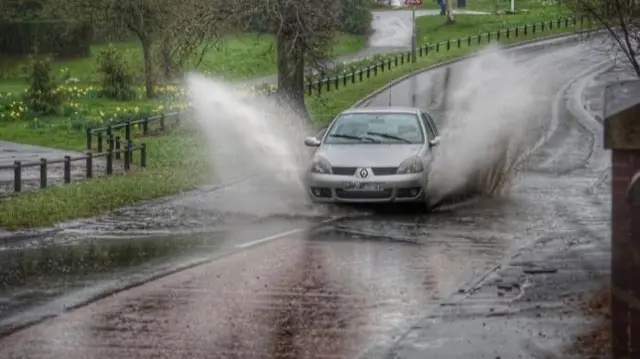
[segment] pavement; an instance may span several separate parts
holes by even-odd
[[[503,123],[481,111],[518,105],[510,95],[520,86],[531,85],[532,111],[510,112],[531,136],[531,158],[519,173],[510,190],[502,196],[477,198],[426,214],[393,208],[381,211],[310,206],[300,191],[260,177],[250,178],[222,188],[212,188],[147,202],[96,218],[60,224],[50,236],[6,243],[0,252],[0,329],[0,358],[287,358],[535,358],[570,357],[565,348],[589,322],[578,310],[581,297],[605,284],[608,269],[609,189],[607,185],[608,155],[602,147],[602,125],[584,112],[583,96],[593,89],[592,75],[607,67],[608,55],[593,44],[557,42],[552,46],[536,46],[510,52],[512,61],[529,76],[505,82],[505,77],[514,76],[502,62],[493,65],[500,75],[483,79],[480,93],[496,91],[474,114],[482,124]],[[406,105],[415,92],[415,105],[422,107],[442,106],[437,87],[445,69],[433,70],[399,82],[363,105]],[[450,71],[459,79],[478,63],[468,60],[453,64]],[[440,109],[440,128],[450,128],[448,109]]]

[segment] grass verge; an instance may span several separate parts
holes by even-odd
[[[13,229],[48,226],[67,219],[94,216],[142,200],[173,194],[190,189],[206,180],[211,172],[200,140],[189,131],[179,131],[171,135],[144,139],[149,149],[149,167],[142,171],[42,190],[10,198],[0,202],[0,228]],[[393,68],[368,80],[326,93],[320,97],[308,97],[308,107],[315,121],[321,123],[329,121],[338,113],[377,89],[396,79],[419,69],[445,61],[466,55],[480,49],[476,46],[451,49],[447,52],[433,53],[418,59],[417,63]],[[60,144],[62,148],[77,149],[81,146],[82,136],[78,134],[79,140],[72,139],[69,133],[65,134],[68,140],[57,140],[59,133],[50,131],[26,133],[22,124],[22,131],[15,125],[0,128],[3,139],[7,129],[23,142],[45,145]],[[557,34],[571,32],[571,28],[562,28],[517,38],[503,39],[502,44],[520,42]]]
[[[552,0],[548,1],[538,0],[517,0],[515,4],[516,12],[538,13],[553,12],[557,13],[558,11],[566,9],[566,7],[561,0]],[[482,11],[487,12],[504,12],[510,10],[510,1],[500,0],[466,0],[466,6],[462,7],[455,6],[459,10]],[[435,0],[424,0],[424,4],[415,9],[420,9],[439,10],[440,8]],[[406,10],[411,8],[403,7],[397,8],[375,3],[371,5],[373,10]],[[399,0],[402,4],[404,0]]]
[[[274,38],[268,35],[246,34],[227,38],[222,40],[206,53],[198,70],[216,75],[222,75],[229,79],[240,79],[272,74],[276,72],[276,60]],[[82,59],[64,60],[55,61],[53,65],[54,73],[60,73],[64,70],[67,76],[71,76],[79,79],[81,83],[95,83],[101,81],[97,69],[96,55],[109,44],[100,44],[91,46],[91,56]],[[26,80],[26,69],[24,59],[6,58],[0,60],[0,91],[12,91]],[[142,82],[143,67],[142,58],[142,48],[137,40],[122,42],[113,44],[122,54],[134,74],[138,75],[137,80]],[[366,37],[344,34],[337,34],[332,51],[332,56],[338,56],[356,53],[366,45]],[[186,64],[188,68],[195,64]]]

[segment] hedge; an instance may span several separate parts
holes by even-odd
[[[0,22],[0,54],[10,56],[23,56],[36,53],[41,54],[50,54],[57,58],[69,58],[86,57],[90,55],[90,47],[93,36],[93,28],[91,24],[62,21],[53,21],[6,21]]]

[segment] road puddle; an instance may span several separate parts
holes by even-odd
[[[90,287],[103,289],[111,283],[115,285],[124,282],[130,277],[153,273],[170,268],[172,264],[184,262],[217,250],[222,246],[226,239],[225,232],[193,235],[156,237],[83,239],[70,243],[8,248],[0,252],[0,322],[14,314],[68,295],[85,290]]]

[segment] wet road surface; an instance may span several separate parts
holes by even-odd
[[[40,166],[36,164],[44,158],[48,161],[60,160],[67,156],[74,158],[82,157],[84,154],[76,152],[59,150],[45,147],[20,144],[4,141],[0,141],[0,167],[14,166],[14,161],[20,161],[24,165],[34,163],[37,165],[22,168],[22,191],[37,190],[40,186]],[[0,168],[0,198],[13,194],[14,190],[14,172],[12,168],[5,169]],[[52,163],[47,165],[48,175],[48,185],[55,185],[63,182],[64,170],[63,163]],[[86,170],[85,161],[73,161],[71,168],[71,176],[72,180],[77,180],[86,178]],[[106,166],[104,158],[97,158],[94,162],[94,172],[96,176],[103,175],[106,170]],[[119,165],[115,165],[116,169],[120,171]]]
[[[128,212],[127,219],[148,219],[140,234],[172,229],[168,223],[178,223],[173,240],[184,245],[191,239],[195,244],[181,257],[158,255],[162,262],[213,256],[211,262],[178,272],[71,311],[0,339],[0,357],[15,358],[217,358],[287,357],[294,358],[352,358],[367,355],[373,346],[385,348],[398,344],[414,326],[445,303],[462,298],[521,249],[543,243],[552,236],[570,240],[589,230],[592,236],[605,236],[607,210],[594,205],[590,194],[608,159],[596,144],[598,135],[572,117],[567,109],[568,83],[605,59],[606,54],[580,43],[528,53],[519,59],[521,66],[540,67],[539,82],[547,84],[539,92],[540,111],[532,115],[550,120],[544,128],[552,132],[545,144],[538,148],[526,172],[522,173],[512,191],[505,198],[481,199],[427,215],[338,213],[310,207],[293,193],[272,188],[257,180],[215,191],[185,195]],[[428,91],[441,73],[424,73],[417,83],[402,82],[393,91],[394,104],[404,104],[409,87],[417,85],[419,103],[431,103],[436,96]],[[81,221],[46,239],[54,244],[82,241],[87,235]],[[117,213],[91,222],[105,234],[100,241],[115,240],[109,230],[118,229]],[[186,235],[187,229],[219,226],[220,234]],[[124,275],[97,271],[106,281]],[[370,105],[389,101],[385,92],[373,100]],[[137,250],[112,249],[124,253],[147,253],[151,248]],[[131,271],[139,271],[139,264],[131,258]],[[139,239],[130,238],[123,243],[135,243]],[[207,213],[191,220],[194,213]],[[89,236],[99,239],[100,231]],[[251,197],[252,201],[232,200]]]

